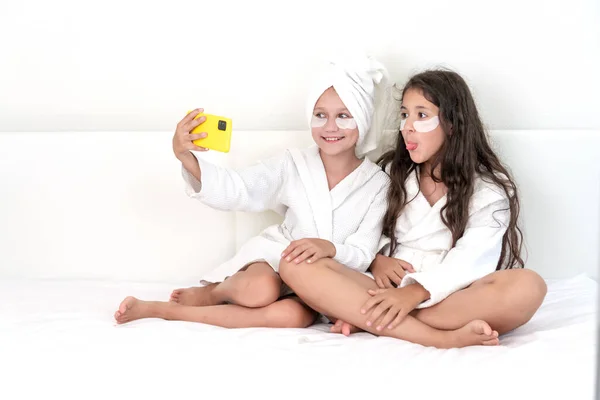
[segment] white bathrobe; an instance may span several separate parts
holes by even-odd
[[[366,271],[377,252],[382,230],[382,223],[387,204],[386,195],[390,177],[380,168],[366,157],[357,169],[329,191],[325,170],[317,146],[302,150],[287,150],[281,155],[240,170],[233,170],[217,166],[198,157],[201,170],[201,184],[183,168],[187,194],[216,209],[222,210],[255,212],[273,210],[283,215],[283,224],[270,226],[257,236],[246,242],[235,256],[201,278],[203,282],[218,282],[232,275],[245,266],[256,261],[264,261],[278,271],[281,254],[291,241],[307,238],[321,238],[333,243],[336,250],[335,260],[349,267],[362,272]]]
[[[405,208],[398,219],[395,232],[398,244],[393,257],[411,263],[416,272],[407,274],[401,282],[400,288],[417,282],[430,292],[430,299],[420,304],[417,308],[425,308],[435,305],[453,293],[468,286],[475,281],[495,271],[501,253],[503,236],[507,229],[510,217],[508,200],[504,191],[493,183],[484,182],[481,178],[477,179],[469,207],[469,219],[463,237],[458,240],[455,247],[451,249],[452,241],[451,231],[443,224],[440,215],[440,210],[446,202],[445,196],[431,206],[419,189],[415,171],[407,179],[407,195],[409,200],[416,196]],[[389,238],[382,236],[382,254],[387,256],[389,252]]]

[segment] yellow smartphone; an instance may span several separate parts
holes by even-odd
[[[207,119],[189,133],[193,134],[198,134],[203,132],[207,132],[207,137],[193,141],[195,145],[217,151],[227,153],[230,151],[230,147],[232,130],[232,122],[230,118],[203,113],[199,113],[194,119],[197,119],[203,116]]]

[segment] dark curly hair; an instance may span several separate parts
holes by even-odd
[[[517,188],[509,173],[491,148],[472,95],[468,85],[460,75],[452,71],[435,69],[423,72],[413,76],[403,88],[402,95],[411,89],[420,91],[425,98],[439,108],[440,123],[447,136],[441,151],[431,160],[432,170],[441,165],[441,176],[437,177],[432,174],[432,180],[443,183],[447,188],[447,201],[441,211],[442,222],[451,230],[454,247],[465,231],[469,216],[469,203],[474,190],[474,179],[477,174],[483,179],[494,183],[505,192],[509,202],[510,218],[509,224],[503,238],[501,255],[496,270],[503,268],[524,267],[521,252],[523,244],[523,235],[517,223],[520,210]],[[388,195],[388,207],[384,221],[383,233],[391,239],[390,257],[396,249],[395,229],[398,217],[408,202],[405,184],[407,177],[418,167],[411,159],[401,134],[397,135],[396,148],[380,156],[378,163],[385,170],[388,166],[392,183]]]

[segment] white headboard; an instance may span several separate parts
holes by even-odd
[[[185,196],[178,163],[171,151],[171,132],[86,132],[20,133],[0,133],[0,277],[23,277],[133,280],[138,281],[195,281],[201,272],[230,257],[238,246],[262,228],[280,219],[273,213],[252,214],[215,211]],[[520,187],[524,230],[529,253],[527,266],[549,278],[568,277],[582,272],[596,277],[600,264],[600,131],[493,131],[492,136],[502,157],[510,167]],[[285,131],[235,131],[230,154],[212,152],[202,154],[219,164],[239,167],[275,153],[286,147],[302,147],[313,143],[307,132]]]

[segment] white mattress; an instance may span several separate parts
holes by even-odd
[[[328,333],[326,324],[306,329],[248,329],[230,330],[199,324],[148,319],[117,326],[111,317],[123,296],[134,295],[144,299],[166,299],[176,284],[137,284],[112,282],[0,280],[0,400],[55,396],[65,399],[171,399],[182,396],[204,398],[210,393],[215,398],[239,398],[256,394],[262,399],[279,398],[325,398],[335,400],[382,398],[430,399],[440,396],[465,399],[532,399],[555,398],[592,399],[594,390],[596,350],[596,282],[583,275],[567,280],[549,281],[549,292],[542,307],[530,323],[503,337],[499,347],[475,347],[463,349],[439,350],[363,333],[348,338]]]

